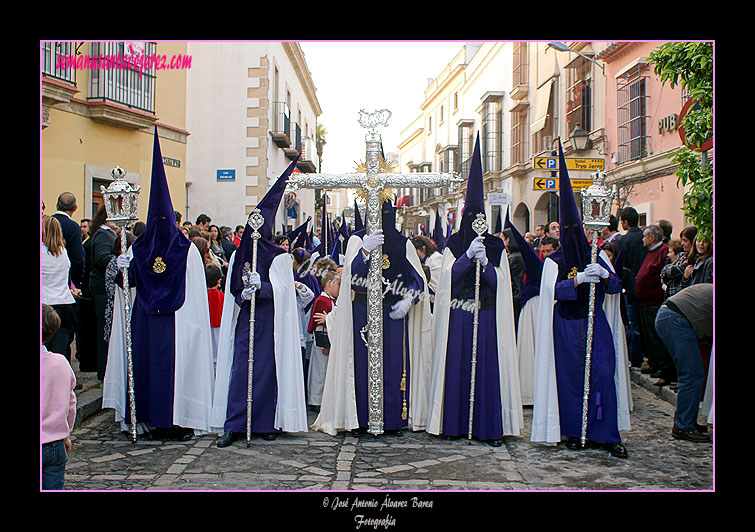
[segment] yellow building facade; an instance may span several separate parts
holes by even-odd
[[[78,209],[73,216],[74,221],[92,217],[102,202],[100,186],[107,186],[112,179],[109,172],[117,165],[127,171],[127,180],[133,185],[141,185],[139,216],[143,222],[147,214],[153,151],[154,127],[158,131],[165,169],[174,209],[181,213],[185,211],[186,185],[186,149],[189,133],[186,129],[186,77],[192,61],[185,42],[41,42],[40,120],[42,129],[40,150],[41,160],[40,198],[47,214],[54,214],[57,197],[63,192],[72,192],[77,198]]]

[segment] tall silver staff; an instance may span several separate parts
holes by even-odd
[[[608,225],[613,194],[604,185],[606,174],[601,172],[592,173],[593,184],[588,188],[582,191],[583,224],[587,229],[592,231],[591,256],[591,264],[597,264],[598,248],[597,244],[598,232]],[[595,309],[595,293],[596,287],[594,283],[590,283],[589,290],[588,324],[586,346],[584,383],[582,412],[581,445],[585,446],[586,440],[588,413],[588,402],[590,390],[590,382],[591,360],[593,344],[594,315]]]
[[[479,314],[480,284],[480,274],[481,266],[479,260],[475,260],[475,304],[473,314],[473,326],[472,349],[471,367],[469,411],[468,440],[472,439],[473,418],[474,406],[477,356],[477,345]],[[472,227],[476,234],[481,237],[487,230],[487,225],[484,213],[478,213],[472,224]]]
[[[253,294],[250,300],[250,320],[249,343],[248,368],[247,409],[247,418],[246,431],[247,447],[250,447],[251,432],[252,390],[253,375],[255,316],[255,308],[256,298]],[[242,278],[246,289],[251,285],[251,273],[255,273],[257,268],[257,255],[258,241],[261,237],[259,230],[264,223],[264,218],[261,213],[260,209],[255,208],[251,213],[247,222],[252,231],[252,263],[245,263],[242,273]]]
[[[125,180],[127,173],[117,165],[110,173],[113,178],[113,182],[108,187],[100,186],[102,194],[105,200],[105,205],[108,221],[121,228],[121,253],[126,254],[127,248],[126,225],[138,219],[138,198],[140,190],[139,184],[134,188]],[[128,267],[122,268],[124,301],[124,315],[127,361],[128,388],[130,407],[132,442],[136,443],[137,433],[131,338],[131,306],[128,273]]]

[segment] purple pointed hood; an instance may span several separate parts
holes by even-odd
[[[192,244],[177,227],[176,220],[165,173],[157,129],[155,126],[154,135],[152,170],[148,211],[145,231],[137,238],[132,246],[134,258],[131,262],[130,269],[134,275],[139,296],[135,301],[135,308],[146,314],[166,314],[174,312],[183,305],[185,297],[186,269],[188,252]]]
[[[507,210],[504,228],[510,229],[518,248],[524,263],[526,275],[526,279],[520,298],[520,308],[532,297],[539,294],[543,263],[538,255],[510,221]]]
[[[364,225],[358,208],[356,200],[354,202],[354,232],[364,229]]]
[[[478,134],[471,163],[465,196],[465,201],[459,230],[448,238],[446,247],[450,248],[455,257],[459,258],[461,254],[466,252],[470,244],[477,236],[473,229],[472,224],[478,213],[485,212],[484,196],[482,174],[482,162],[481,158],[479,134]],[[488,230],[483,234],[487,257],[495,267],[499,266],[501,256],[505,248],[502,240],[491,235]]]
[[[436,207],[436,214],[433,233],[432,237],[437,247],[438,252],[442,252],[445,247],[446,243],[446,238],[443,233],[442,221],[438,211]]]
[[[275,222],[275,217],[284,193],[286,185],[299,157],[297,157],[282,174],[269,190],[257,206],[260,210],[264,218],[263,226],[259,230],[262,236],[258,241],[257,260],[257,271],[263,281],[269,281],[269,268],[274,258],[286,251],[272,241],[273,234],[272,229]],[[247,262],[251,264],[253,248],[252,229],[246,225],[241,240],[235,254],[231,282],[231,292],[237,299],[244,287],[242,276],[244,266]]]

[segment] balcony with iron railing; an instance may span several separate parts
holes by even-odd
[[[130,64],[127,59],[134,55],[155,57],[157,42],[142,42],[139,50],[133,50],[133,45],[128,47],[125,42],[91,42],[89,55],[91,59],[92,67],[88,69],[89,76],[87,102],[90,116],[94,121],[126,129],[141,129],[152,126],[157,119],[155,115],[155,97],[156,67],[154,63],[140,67]]]
[[[284,147],[283,150],[286,156],[289,160],[293,160],[301,153],[302,147],[301,129],[299,125],[295,122],[291,122],[291,126],[292,136],[290,145],[288,147]]]
[[[286,102],[272,102],[272,109],[271,107],[272,116],[270,134],[273,141],[277,146],[285,149],[291,147],[291,126],[290,111]]]
[[[68,58],[76,56],[76,43],[64,42],[42,42],[41,49],[42,129],[48,127],[50,123],[50,109],[57,105],[69,103],[75,94],[79,92],[76,81],[76,68],[68,62]]]
[[[309,137],[305,137],[302,139],[301,150],[301,156],[299,162],[297,163],[297,167],[301,172],[310,173],[315,172],[317,167],[318,157],[317,155],[315,139]]]
[[[66,42],[43,42],[41,47],[42,51],[42,73],[45,78],[52,78],[76,86],[76,69],[69,63],[68,59],[77,55],[76,43]]]

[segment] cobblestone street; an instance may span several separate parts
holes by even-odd
[[[602,449],[569,450],[563,445],[552,447],[531,443],[529,437],[532,409],[525,408],[525,429],[523,436],[505,438],[503,447],[493,448],[478,441],[448,440],[422,432],[380,437],[342,433],[335,437],[319,432],[280,435],[274,442],[253,438],[251,447],[242,439],[223,449],[215,447],[216,435],[205,435],[186,442],[139,440],[135,443],[114,424],[112,410],[104,410],[86,420],[72,434],[73,447],[67,467],[66,490],[412,490],[713,490],[713,445],[671,439],[670,433],[674,406],[633,383],[634,410],[632,417],[632,430],[622,435],[630,456],[626,460],[612,457]]]

